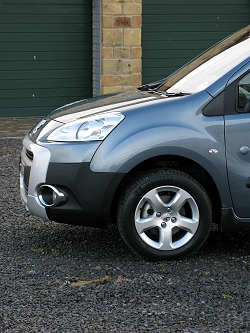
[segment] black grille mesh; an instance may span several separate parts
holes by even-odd
[[[33,160],[33,153],[31,151],[27,150],[26,151],[26,156],[31,160]]]

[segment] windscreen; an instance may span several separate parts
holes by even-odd
[[[158,90],[165,91],[168,93],[177,93],[181,92],[186,93],[194,93],[204,89],[245,59],[250,55],[250,24],[247,27],[239,31],[220,42],[180,69],[171,76],[158,87]]]

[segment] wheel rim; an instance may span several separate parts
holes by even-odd
[[[195,200],[189,193],[181,188],[174,186],[163,186],[152,189],[144,195],[136,207],[135,216],[135,226],[138,234],[143,241],[149,246],[155,249],[165,251],[174,250],[183,246],[189,242],[192,239],[196,232],[199,224],[199,210]]]

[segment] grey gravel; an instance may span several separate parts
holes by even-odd
[[[103,230],[60,224],[41,220],[25,211],[20,201],[18,165],[19,154],[22,146],[20,139],[0,139],[0,173],[1,177],[0,196],[0,267],[1,274],[0,295],[0,332],[30,333],[35,332],[78,332],[221,332],[250,332],[249,314],[250,310],[250,249],[249,232],[229,234],[213,232],[203,248],[196,254],[182,261],[162,262],[148,262],[132,254],[120,238],[116,227],[112,226]]]

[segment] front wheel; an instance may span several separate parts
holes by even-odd
[[[191,254],[200,248],[206,240],[210,232],[212,216],[212,210],[210,200],[204,188],[194,179],[183,172],[175,170],[158,170],[153,172],[147,173],[135,180],[125,191],[119,203],[117,218],[119,232],[126,243],[131,249],[142,256],[152,260],[156,260],[179,259]]]

